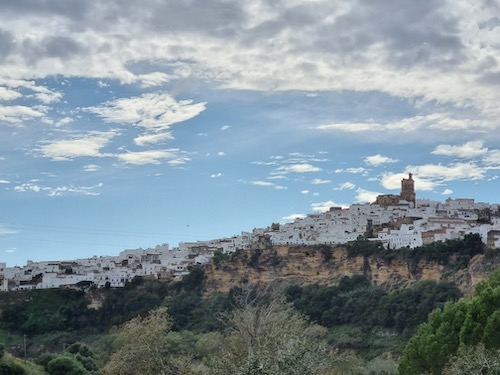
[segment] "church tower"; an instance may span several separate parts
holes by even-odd
[[[416,207],[416,195],[414,185],[414,181],[410,172],[409,174],[409,178],[407,179],[403,178],[401,182],[401,192],[400,197],[405,200],[409,202],[413,202],[414,207]]]

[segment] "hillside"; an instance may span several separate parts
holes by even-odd
[[[333,353],[355,356],[358,369],[351,374],[367,374],[362,370],[379,366],[381,361],[391,375],[396,373],[396,362],[410,338],[433,310],[459,300],[465,294],[473,295],[474,287],[500,265],[499,250],[486,249],[478,235],[467,235],[462,239],[435,243],[414,249],[386,250],[380,243],[361,238],[346,246],[272,246],[265,236],[248,251],[241,250],[230,254],[216,253],[209,265],[192,267],[191,272],[180,280],[161,281],[153,278],[136,277],[122,288],[98,288],[94,285],[81,285],[74,289],[63,288],[0,293],[0,340],[11,354],[21,358],[26,354],[49,372],[49,364],[64,360],[67,366],[85,366],[89,374],[96,368],[108,368],[116,359],[112,358],[117,329],[127,322],[140,323],[149,312],[168,311],[168,335],[164,331],[168,352],[177,355],[189,354],[188,366],[215,366],[204,359],[211,348],[219,348],[232,334],[227,321],[243,308],[242,302],[255,303],[257,296],[262,304],[280,300],[288,311],[304,318],[303,327],[316,325],[322,332],[322,345]],[[63,348],[79,342],[88,345],[97,356],[78,364],[78,355],[74,358]],[[246,314],[262,305],[247,306]],[[214,349],[212,356],[217,359],[218,350]],[[260,288],[264,284],[280,287]]]
[[[234,286],[245,284],[285,282],[297,284],[310,284],[315,283],[328,285],[345,276],[364,275],[372,284],[388,290],[398,290],[421,280],[448,281],[455,283],[463,293],[469,293],[477,283],[485,279],[490,272],[500,266],[500,255],[495,251],[485,250],[477,236],[469,236],[462,247],[457,250],[454,241],[439,243],[413,250],[386,250],[369,241],[357,241],[349,246],[274,246],[264,240],[248,251],[240,251],[230,255],[217,254],[212,262],[205,268],[207,294],[214,291],[227,292]]]

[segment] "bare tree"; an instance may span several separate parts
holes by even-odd
[[[311,324],[299,314],[285,301],[284,297],[277,294],[268,294],[254,290],[244,290],[240,296],[237,307],[233,312],[222,316],[227,327],[227,334],[219,355],[211,357],[208,364],[213,375],[258,374],[276,375],[281,374],[300,375],[333,373],[332,369],[337,368],[342,364],[343,360],[329,349],[323,339],[326,332],[325,328]]]
[[[443,375],[463,375],[476,374],[493,375],[500,374],[500,350],[487,350],[482,342],[473,348],[465,347],[459,350],[458,354],[450,359],[450,360],[443,370]]]

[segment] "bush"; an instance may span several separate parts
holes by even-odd
[[[228,261],[231,259],[231,255],[227,254],[229,253],[224,253],[221,251],[215,251],[212,260],[214,264],[216,269],[218,269],[220,265],[220,263],[224,261]]]
[[[40,355],[35,359],[35,363],[41,366],[46,370],[47,370],[47,366],[50,361],[51,361],[58,356],[52,353],[44,353]]]
[[[22,367],[14,363],[0,362],[0,375],[25,375],[26,373],[25,369]]]
[[[359,375],[397,375],[397,364],[393,361],[379,358],[375,358],[366,364],[365,368]]]
[[[87,372],[83,366],[75,359],[72,357],[63,355],[57,357],[50,361],[47,365],[47,372],[51,375],[85,375]]]

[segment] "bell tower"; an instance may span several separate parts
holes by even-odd
[[[416,207],[416,196],[414,184],[414,181],[410,172],[409,174],[409,178],[407,179],[403,178],[401,182],[401,191],[400,198],[413,203],[414,207]]]

